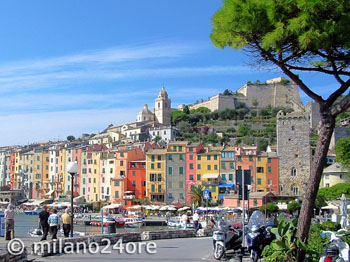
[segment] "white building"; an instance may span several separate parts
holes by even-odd
[[[154,127],[149,129],[149,136],[151,141],[152,141],[157,137],[159,137],[161,141],[162,140],[168,143],[169,142],[174,141],[176,136],[178,135],[178,131],[176,128],[169,126],[164,126],[162,127]]]

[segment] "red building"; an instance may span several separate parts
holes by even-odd
[[[269,192],[273,192],[275,195],[279,195],[279,160],[276,153],[272,152],[270,153],[266,153],[268,154],[267,173],[267,184],[268,190]]]
[[[145,159],[142,159],[138,160],[128,161],[128,167],[126,179],[126,189],[124,193],[124,200],[127,201],[127,206],[132,206],[133,204],[132,198],[133,199],[144,199],[146,195],[146,161]],[[130,197],[127,196],[130,195]]]
[[[15,153],[11,153],[10,156],[10,186],[11,190],[14,189],[14,184],[15,168],[15,163],[16,155]]]

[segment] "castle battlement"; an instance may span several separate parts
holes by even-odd
[[[306,119],[308,118],[308,114],[304,112],[293,112],[285,114],[281,109],[277,114],[277,118],[278,120],[281,119]]]

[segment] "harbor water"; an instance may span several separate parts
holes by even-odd
[[[15,237],[22,238],[29,237],[28,233],[30,229],[38,228],[38,215],[27,215],[23,213],[20,213],[15,215]],[[127,227],[120,228],[116,228],[117,232],[140,232],[154,230],[165,230],[169,228],[165,226],[149,226],[145,227],[143,226],[139,228],[125,228]],[[93,226],[89,226],[78,224],[74,224],[74,231],[76,231],[90,234],[90,235],[103,233],[101,227]]]

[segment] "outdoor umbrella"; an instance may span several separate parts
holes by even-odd
[[[347,216],[347,199],[345,194],[342,194],[341,198],[340,207],[341,210],[340,211],[341,218],[340,225],[341,223],[341,228],[345,229],[348,225]]]

